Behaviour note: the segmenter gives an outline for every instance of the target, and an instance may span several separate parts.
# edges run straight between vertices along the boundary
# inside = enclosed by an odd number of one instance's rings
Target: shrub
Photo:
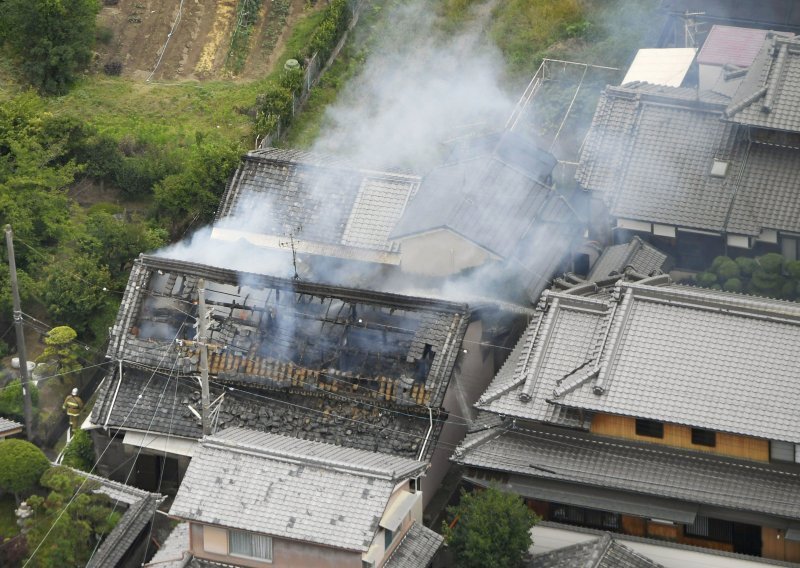
[[[710,272],[702,272],[697,274],[695,278],[698,285],[705,287],[708,287],[717,282],[718,278],[714,273]]]
[[[784,286],[785,281],[780,274],[768,272],[762,268],[754,272],[751,280],[752,290],[757,294],[775,297]]]
[[[740,270],[738,265],[732,259],[726,259],[718,264],[714,272],[719,276],[720,280],[724,281],[731,278],[735,278],[740,276]]]
[[[10,418],[20,420],[24,420],[23,403],[23,393],[21,380],[18,378],[13,380],[5,387],[0,392],[0,416],[4,416]],[[38,405],[39,395],[39,390],[30,382],[30,386],[32,406]]]
[[[780,273],[783,265],[784,259],[782,255],[778,253],[769,253],[759,257],[756,259],[761,268],[768,273],[776,274]]]
[[[121,75],[123,67],[122,63],[118,61],[113,61],[105,64],[103,70],[106,75],[113,76],[117,76]]]
[[[85,430],[77,430],[64,451],[62,464],[88,472],[90,472],[94,463],[94,447],[90,436]]]
[[[786,271],[792,279],[796,280],[800,280],[800,261],[788,261],[783,265]]]
[[[754,259],[746,257],[739,257],[734,260],[739,268],[741,275],[746,276],[751,276],[758,268],[758,263]]]
[[[36,487],[42,475],[50,466],[50,462],[41,450],[31,443],[23,440],[13,439],[0,441],[0,489],[14,494],[18,501],[20,494],[29,492]]]
[[[741,292],[743,289],[743,285],[741,279],[737,278],[731,278],[726,280],[723,286],[723,290],[731,292]]]
[[[710,266],[709,270],[716,273],[719,266],[722,264],[732,260],[731,258],[727,256],[722,255],[714,258]]]
[[[290,69],[284,70],[281,74],[279,82],[280,86],[294,93],[296,93],[300,91],[303,85],[304,76],[304,72],[302,68],[298,68],[296,69]]]

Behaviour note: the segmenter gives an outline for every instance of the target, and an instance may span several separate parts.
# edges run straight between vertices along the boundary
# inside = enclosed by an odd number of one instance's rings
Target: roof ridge
[[[235,440],[211,436],[203,439],[200,444],[209,448],[226,450],[258,457],[264,457],[286,462],[300,463],[311,466],[328,468],[359,476],[393,480],[398,478],[397,469],[370,467],[349,463],[340,460],[306,455],[297,450],[280,449],[258,446]],[[356,453],[373,453],[364,450],[339,446],[325,442],[309,442],[313,444],[323,444],[331,448]],[[412,468],[412,471],[427,467],[426,463],[390,455],[385,456],[409,463],[405,464],[410,467],[411,463],[419,463],[418,468]],[[295,448],[308,440],[295,440]]]
[[[610,534],[606,532],[596,541],[595,545],[596,553],[591,556],[585,568],[600,568],[601,565],[606,554],[614,542]]]

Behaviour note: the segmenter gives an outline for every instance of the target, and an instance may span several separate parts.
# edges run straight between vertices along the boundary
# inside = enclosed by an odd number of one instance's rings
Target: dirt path
[[[110,40],[97,46],[97,71],[101,73],[106,63],[117,62],[122,63],[122,76],[138,80],[197,80],[227,77],[224,65],[236,19],[237,0],[120,0],[115,6],[104,5],[98,17],[98,25],[110,31]],[[251,36],[250,52],[243,71],[237,78],[246,79],[261,77],[270,71],[287,40],[293,26],[304,13],[306,0],[264,0],[259,19]],[[280,26],[277,13],[288,1],[289,5],[285,25]]]

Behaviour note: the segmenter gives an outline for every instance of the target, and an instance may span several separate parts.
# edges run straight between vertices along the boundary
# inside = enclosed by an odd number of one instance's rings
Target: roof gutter
[[[431,434],[434,426],[432,416],[432,410],[430,406],[428,407],[429,413],[429,418],[430,424],[422,446],[420,452],[418,456],[417,461],[422,461]]]
[[[103,426],[104,430],[107,430],[108,423],[120,388],[122,380],[123,374],[123,360],[119,358],[119,380],[114,393],[111,403]]]

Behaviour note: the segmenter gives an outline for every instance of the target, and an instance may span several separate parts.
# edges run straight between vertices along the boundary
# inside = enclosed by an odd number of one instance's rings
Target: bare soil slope
[[[230,45],[231,35],[236,23],[236,0],[121,0],[115,5],[103,6],[98,18],[98,25],[111,31],[111,39],[107,44],[97,43],[97,67],[100,72],[109,61],[122,63],[122,75],[134,79],[159,81],[218,78],[229,76],[225,68],[225,61]],[[265,0],[251,36],[249,55],[241,78],[251,78],[261,76],[271,68],[276,54],[280,52],[292,26],[302,14],[305,4],[304,0],[292,0],[290,12],[278,42],[270,53],[263,52],[261,36],[270,18],[271,0]]]

